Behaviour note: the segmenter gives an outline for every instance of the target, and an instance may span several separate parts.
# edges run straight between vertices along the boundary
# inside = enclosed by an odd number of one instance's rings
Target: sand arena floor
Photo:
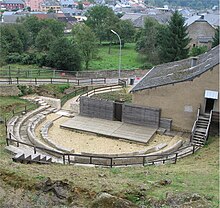
[[[173,137],[157,135],[153,138],[151,140],[147,145],[143,144],[133,143],[129,141],[114,139],[87,133],[82,133],[71,131],[64,129],[60,128],[60,125],[69,119],[68,117],[62,117],[55,121],[53,127],[49,129],[49,134],[50,140],[62,147],[70,149],[74,149],[75,153],[87,152],[88,153],[106,153],[104,154],[126,153],[138,151],[146,149],[151,146],[155,146],[155,145],[163,143],[167,143],[167,144],[173,140]],[[46,121],[53,120],[59,117],[60,115],[55,114],[51,114],[47,116],[47,120],[37,127],[35,132],[39,139],[41,138],[40,134],[40,130],[42,126]]]

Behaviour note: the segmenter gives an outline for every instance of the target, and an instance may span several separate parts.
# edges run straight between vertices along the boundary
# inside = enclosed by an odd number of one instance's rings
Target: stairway
[[[209,129],[209,125],[211,121],[210,120],[210,114],[200,114],[197,119],[197,121],[196,121],[194,130],[192,134],[192,144],[194,145],[198,145],[202,146],[206,144],[205,143],[207,139],[207,133]]]
[[[28,164],[34,163],[43,164],[48,164],[52,163],[52,158],[50,157],[39,155],[27,155],[23,153],[19,153],[15,155],[12,159],[14,162],[18,162]]]

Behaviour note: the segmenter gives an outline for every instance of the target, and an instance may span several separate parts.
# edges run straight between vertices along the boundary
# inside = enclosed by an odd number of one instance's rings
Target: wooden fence
[[[27,78],[28,79],[24,78],[15,77],[17,78],[7,77],[0,77],[0,83],[9,84],[32,84],[36,85],[41,84],[68,84],[81,85],[85,85],[92,84],[90,85],[97,84],[106,84],[106,78],[95,78],[81,79],[77,79],[59,78],[48,78],[44,79],[40,78],[31,78],[33,79]]]
[[[146,166],[147,165],[153,165],[159,163],[165,164],[166,163],[171,162],[175,164],[176,163],[178,158],[181,158],[185,156],[191,154],[193,154],[201,147],[197,146],[190,146],[184,147],[175,152],[168,154],[164,154],[159,155],[157,154],[153,155],[149,155],[127,156],[103,156],[83,154],[64,153],[60,153],[60,152],[36,146],[19,141],[15,138],[15,136],[10,133],[8,138],[6,138],[6,143],[8,147],[11,143],[15,143],[18,148],[20,145],[24,145],[32,148],[33,149],[33,153],[36,154],[38,149],[39,150],[52,154],[59,155],[61,159],[62,157],[63,164],[77,164],[75,163],[86,164],[99,165],[109,167],[123,166],[140,165]],[[181,153],[181,151],[188,149],[189,147],[193,147],[187,151]],[[73,158],[74,156],[74,159],[70,159]],[[85,158],[85,160],[82,159]],[[11,138],[13,137],[14,139]],[[158,158],[156,159],[153,158]]]

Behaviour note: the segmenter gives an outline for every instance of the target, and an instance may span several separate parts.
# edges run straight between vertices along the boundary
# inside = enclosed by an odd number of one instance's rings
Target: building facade
[[[208,113],[212,110],[219,111],[219,46],[200,56],[196,59],[192,58],[180,61],[157,66],[150,70],[140,82],[131,90],[132,94],[132,102],[139,105],[160,108],[161,110],[161,117],[172,119],[173,129],[191,131],[192,127],[197,115],[198,108],[201,108],[201,113]]]

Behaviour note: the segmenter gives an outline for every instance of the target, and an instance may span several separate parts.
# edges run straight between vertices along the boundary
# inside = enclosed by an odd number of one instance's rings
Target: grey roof
[[[139,91],[142,90],[161,86],[185,81],[192,80],[198,76],[209,70],[216,65],[219,64],[219,46],[217,46],[209,51],[197,57],[197,65],[191,67],[192,59],[194,58],[185,59],[180,61],[172,62],[157,66],[152,68],[132,89],[131,92]]]
[[[24,1],[20,0],[3,0],[3,3],[12,4],[24,4]]]
[[[203,36],[205,37],[198,37],[198,41],[201,43],[205,43],[212,42],[213,41],[213,37],[207,37]]]
[[[211,25],[217,27],[215,26],[220,26],[220,15],[218,14],[204,14],[204,20],[205,20]],[[202,17],[198,15],[195,15],[186,20],[186,25],[188,26],[195,22],[196,21],[197,21]]]
[[[131,20],[131,21],[135,27],[144,27],[144,20],[146,17],[150,17],[155,19],[156,20],[160,23],[163,24],[167,23],[170,19],[171,15],[172,16],[171,12],[167,12],[165,13],[157,14],[153,15],[155,14],[150,14],[134,13],[128,13],[121,17],[122,20]]]
[[[59,6],[60,5],[58,1],[54,0],[46,0],[40,5],[45,6]]]
[[[18,19],[27,16],[25,15],[20,15],[14,14],[12,15],[3,15],[3,22],[6,23],[16,23]]]

